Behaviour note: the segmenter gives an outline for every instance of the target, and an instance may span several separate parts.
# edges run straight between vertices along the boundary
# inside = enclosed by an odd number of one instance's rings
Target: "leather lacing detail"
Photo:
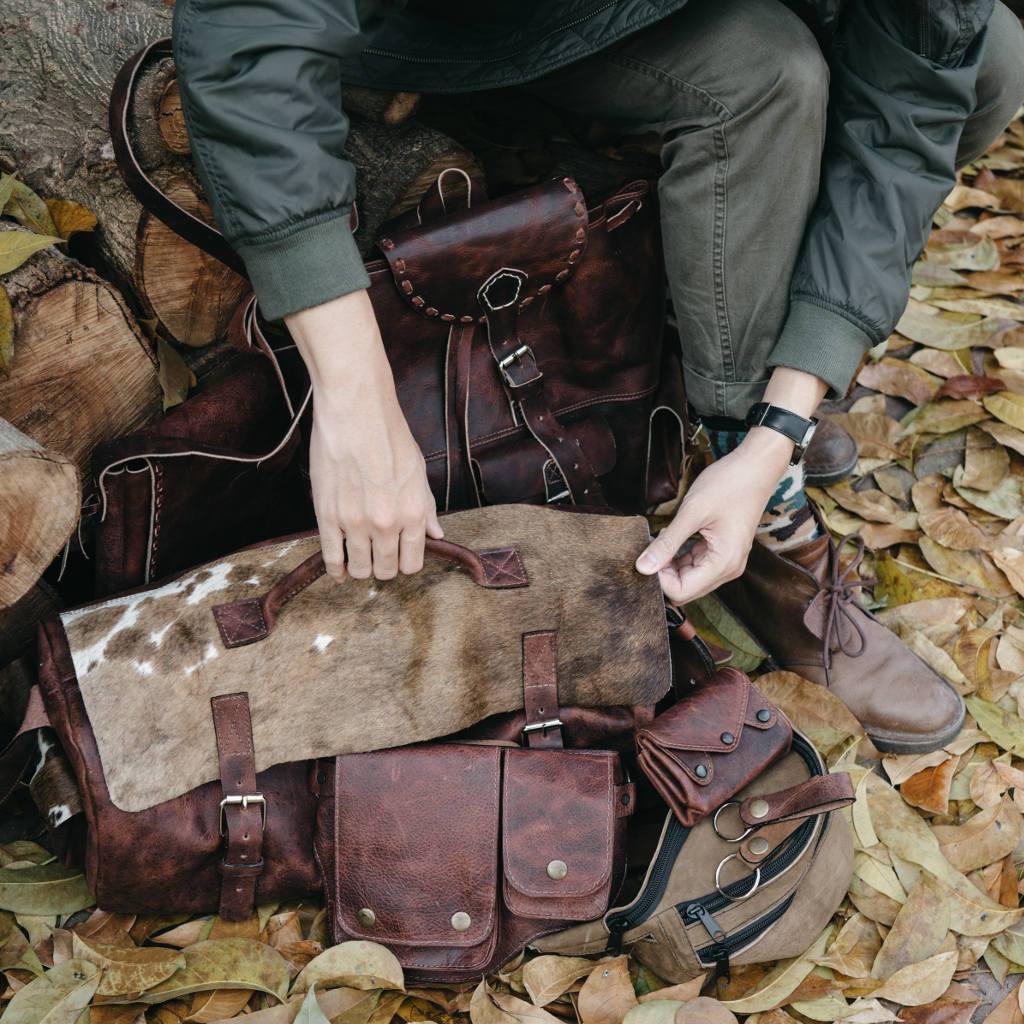
[[[857,601],[854,593],[857,589],[875,585],[878,581],[873,578],[861,578],[857,571],[865,554],[865,541],[859,533],[843,535],[836,543],[829,539],[829,580],[820,587],[827,595],[827,610],[823,635],[823,661],[827,671],[831,669],[833,651],[837,650],[849,657],[858,657],[865,651],[866,639],[863,629],[850,609],[851,604]],[[857,649],[851,649],[844,640],[841,626],[845,621],[857,636]],[[844,568],[840,558],[840,553],[847,543],[853,544],[857,551]]]

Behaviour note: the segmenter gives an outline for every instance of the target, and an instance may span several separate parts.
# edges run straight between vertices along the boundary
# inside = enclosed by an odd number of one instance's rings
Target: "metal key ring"
[[[715,887],[719,894],[724,898],[733,902],[740,902],[749,898],[758,890],[761,882],[761,871],[759,865],[755,870],[752,887],[745,893],[739,896],[733,896],[725,892],[720,883],[722,869],[729,861],[738,857],[739,853],[733,853],[728,855],[720,861],[716,869],[715,876]]]
[[[740,835],[732,837],[728,836],[721,832],[718,823],[720,814],[727,808],[731,806],[740,806],[740,801],[730,800],[720,806],[716,811],[713,817],[713,829],[719,837],[728,842],[740,842],[754,831],[754,826],[747,826]]]

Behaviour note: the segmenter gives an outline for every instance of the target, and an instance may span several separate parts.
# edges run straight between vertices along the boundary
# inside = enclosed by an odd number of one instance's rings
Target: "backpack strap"
[[[244,277],[247,273],[244,263],[220,231],[187,211],[168,197],[143,170],[132,144],[128,127],[128,119],[133,93],[141,71],[151,56],[173,56],[171,38],[165,37],[154,41],[141,49],[122,66],[115,78],[108,108],[110,133],[117,166],[127,186],[142,206],[182,237],[219,260]]]

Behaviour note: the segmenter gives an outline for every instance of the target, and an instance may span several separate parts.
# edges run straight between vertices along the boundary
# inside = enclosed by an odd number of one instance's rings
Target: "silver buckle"
[[[543,378],[543,373],[540,369],[530,345],[522,344],[509,355],[498,361],[498,368],[508,388],[517,389],[533,383]],[[532,359],[537,372],[529,381],[521,382],[516,382],[508,372],[508,367],[514,363],[521,361],[524,356],[528,356]]]
[[[514,362],[518,361],[524,355],[530,352],[529,345],[523,344],[509,355],[499,361],[498,366],[503,372],[507,366]]]
[[[522,734],[526,734],[539,731],[545,734],[549,729],[562,727],[564,724],[561,719],[556,718],[526,725],[522,730]]]
[[[220,814],[219,831],[222,836],[227,833],[226,812],[226,806],[241,806],[244,811],[251,804],[256,804],[260,806],[261,812],[261,825],[265,830],[267,821],[267,811],[266,800],[262,794],[249,794],[245,795],[228,795],[220,801]]]

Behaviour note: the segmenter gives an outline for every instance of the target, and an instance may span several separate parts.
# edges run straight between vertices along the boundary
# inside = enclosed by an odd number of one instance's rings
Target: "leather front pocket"
[[[335,837],[333,863],[337,922],[343,934],[399,947],[440,947],[462,949],[480,946],[479,963],[487,962],[497,915],[497,852],[499,842],[501,747],[445,744],[339,756],[335,768]],[[460,959],[460,967],[475,966],[475,956]]]
[[[600,916],[607,908],[613,876],[616,816],[614,803],[618,755],[608,751],[585,751],[506,749],[503,803],[503,835],[504,901],[515,916],[554,921],[582,921]]]

